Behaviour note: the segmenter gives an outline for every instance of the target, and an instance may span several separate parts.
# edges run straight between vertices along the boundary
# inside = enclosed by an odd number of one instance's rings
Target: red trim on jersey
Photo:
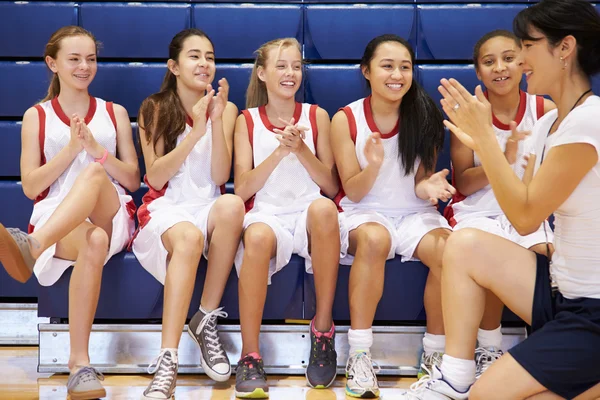
[[[51,100],[51,104],[56,114],[62,122],[69,126],[70,126],[70,119],[65,113],[62,109],[58,100],[58,97],[56,97]],[[90,102],[87,114],[84,119],[85,124],[89,124],[94,116],[96,111],[97,103],[95,97],[90,96]]]
[[[248,110],[243,110],[242,113],[244,116],[246,122],[249,142],[252,150],[253,150],[253,138],[254,122],[252,116]],[[255,195],[254,195],[245,202],[245,212],[249,212],[253,208]],[[253,153],[252,158],[253,160]],[[254,162],[253,167],[254,169]]]
[[[400,121],[399,118],[394,128],[390,132],[386,133],[382,133],[378,128],[375,122],[372,114],[371,103],[371,96],[369,96],[364,99],[363,109],[364,107],[364,112],[369,129],[373,132],[380,132],[381,138],[386,139],[391,138],[399,132],[399,125]]]
[[[356,145],[357,131],[357,126],[355,118],[351,109],[348,105],[346,107],[339,109],[345,113],[348,120],[350,135],[352,140]]]
[[[186,121],[187,125],[188,125],[193,128],[193,124],[194,124],[193,120],[186,112]]]
[[[310,106],[309,115],[309,119],[311,126],[312,134],[313,138],[313,142],[315,149],[315,156],[317,156],[318,152],[318,148],[317,144],[318,140],[318,130],[317,115],[318,105],[315,104]]]
[[[40,149],[40,166],[46,165],[46,160],[44,151],[45,143],[45,129],[46,117],[44,109],[39,104],[34,106],[38,112],[39,124],[39,130],[38,137]],[[34,201],[34,205],[47,197],[49,193],[49,186],[41,193],[36,197]],[[28,229],[29,234],[33,233],[35,226],[29,224]]]
[[[150,213],[148,210],[148,206],[155,200],[165,195],[165,193],[168,187],[168,181],[161,190],[156,190],[148,183],[147,176],[144,176],[144,181],[149,189],[147,193],[143,196],[142,200],[142,204],[137,211],[139,225],[131,239],[128,246],[128,251],[131,251],[132,246],[134,241],[141,229],[145,227],[151,219]],[[128,202],[127,207],[128,212],[131,212],[130,206]],[[133,204],[133,201],[129,202]]]
[[[266,112],[266,106],[262,106],[258,107],[258,109],[261,120],[266,128],[272,132],[274,132],[274,129],[284,130],[286,127],[281,127],[275,126],[270,122]],[[296,125],[301,117],[302,109],[302,103],[296,103],[295,109],[293,117]]]
[[[519,106],[515,120],[517,126],[521,123],[526,111],[527,105],[527,93],[523,91],[520,91],[520,95]],[[510,130],[510,125],[505,124],[499,120],[497,118],[493,112],[492,113],[493,125],[497,128],[503,130]],[[487,99],[488,93],[487,91],[483,93]]]
[[[544,98],[541,96],[536,96],[536,107],[537,119],[539,119],[545,114],[544,105]]]
[[[110,118],[115,128],[116,131],[117,129],[117,122],[116,117],[114,111],[114,103],[112,102],[106,102],[106,108]]]
[[[443,215],[449,223],[451,227],[455,226],[457,222],[454,217],[453,205],[462,201],[467,198],[457,190],[455,194],[444,210]],[[456,183],[454,174],[454,170],[452,170],[452,186],[456,188]]]

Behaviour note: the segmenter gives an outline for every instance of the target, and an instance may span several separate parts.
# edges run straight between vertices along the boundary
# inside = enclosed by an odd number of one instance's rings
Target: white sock
[[[212,310],[211,311],[207,311],[204,307],[203,308],[201,304],[199,308],[199,309],[202,313],[206,315],[207,314],[211,312]]]
[[[423,348],[426,355],[433,354],[431,353],[436,352],[443,353],[445,350],[445,335],[438,335],[427,333],[424,334],[423,341]]]
[[[501,326],[493,330],[487,330],[479,329],[477,334],[478,346],[488,349],[492,347],[497,348],[495,349],[500,349],[502,344],[502,337]]]
[[[354,354],[356,352],[362,351],[366,352],[370,352],[373,342],[373,336],[372,329],[371,328],[367,329],[356,329],[358,330],[350,329],[348,331],[348,340],[350,348],[350,354]]]
[[[444,353],[441,367],[441,371],[444,379],[457,390],[461,392],[466,392],[475,381],[476,367],[475,361],[455,358]]]

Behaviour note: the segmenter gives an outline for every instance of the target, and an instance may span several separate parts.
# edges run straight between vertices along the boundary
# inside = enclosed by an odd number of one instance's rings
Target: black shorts
[[[600,299],[582,298],[572,300],[564,298],[560,292],[552,293],[548,260],[545,256],[537,254],[537,270],[532,315],[532,334],[523,342],[509,350],[514,359],[523,367],[541,384],[552,392],[567,399],[572,399],[600,383]]]

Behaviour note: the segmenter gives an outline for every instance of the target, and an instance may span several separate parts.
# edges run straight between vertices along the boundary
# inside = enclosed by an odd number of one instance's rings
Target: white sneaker
[[[494,347],[486,348],[480,347],[475,350],[476,372],[476,379],[479,379],[484,372],[496,361],[503,355],[503,351]]]
[[[449,383],[445,381],[438,367],[434,365],[431,375],[425,375],[418,381],[412,384],[409,391],[401,395],[400,399],[407,400],[468,400],[470,387],[466,392],[460,392],[453,388]]]
[[[357,398],[379,398],[379,389],[376,374],[371,357],[370,353],[360,351],[351,354],[347,362],[346,371],[346,377],[347,379],[345,392],[349,396]]]

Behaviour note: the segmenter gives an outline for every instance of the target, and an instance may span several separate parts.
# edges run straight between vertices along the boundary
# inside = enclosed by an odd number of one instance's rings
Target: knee
[[[446,269],[456,270],[463,269],[469,264],[469,258],[473,253],[479,241],[480,230],[469,228],[465,228],[451,234],[448,238],[445,245],[442,260],[443,268]]]
[[[96,261],[91,265],[97,265],[101,267],[104,265],[104,261],[108,253],[110,241],[107,233],[103,229],[98,227],[93,228],[88,230],[86,234],[86,258]]]
[[[386,260],[391,248],[391,236],[385,227],[381,226],[371,226],[361,230],[358,236],[358,247],[362,249],[364,253],[371,259],[382,260]]]
[[[261,223],[256,223],[249,226],[244,233],[244,242],[245,252],[254,253],[266,254],[270,255],[272,249],[275,245],[276,239],[274,232],[268,225]]]
[[[324,199],[319,199],[312,202],[308,209],[308,223],[310,231],[316,229],[319,230],[325,230],[330,231],[339,230],[338,219],[338,210],[332,200],[323,198]]]
[[[238,196],[230,194],[224,194],[215,202],[214,209],[218,220],[225,222],[233,228],[234,224],[239,226],[241,229],[245,211],[244,201]]]
[[[175,237],[173,245],[173,251],[186,256],[199,258],[202,253],[204,242],[204,237],[202,233],[198,228],[191,224],[186,224],[186,226],[181,228]]]
[[[103,166],[100,163],[94,162],[88,165],[82,172],[80,176],[85,181],[91,183],[95,183],[99,180],[106,176],[106,173]]]

